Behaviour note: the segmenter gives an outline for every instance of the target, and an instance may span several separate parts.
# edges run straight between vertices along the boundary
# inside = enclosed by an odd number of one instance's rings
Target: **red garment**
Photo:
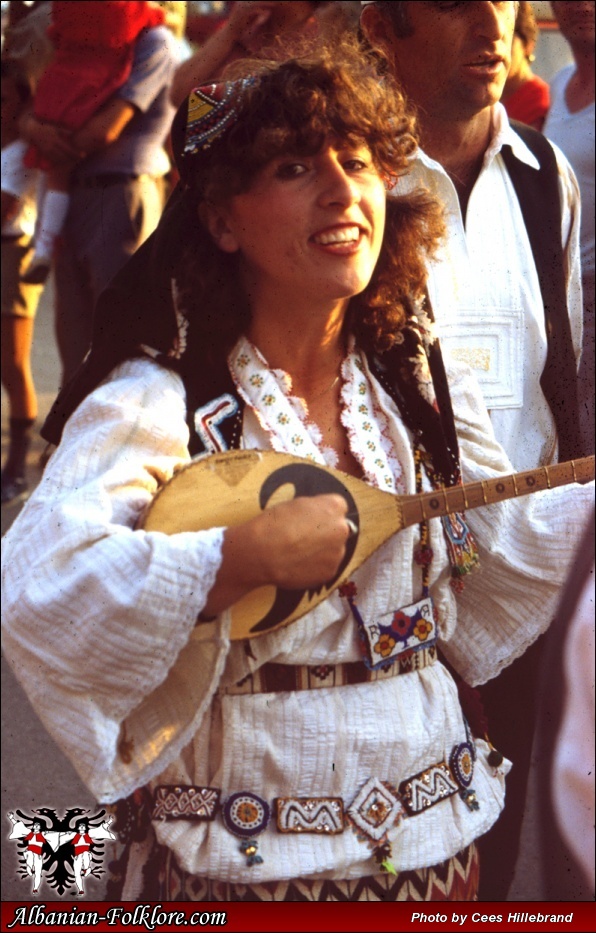
[[[516,120],[540,130],[542,129],[550,104],[550,89],[548,84],[538,76],[534,76],[523,83],[507,100],[503,102],[509,118]]]
[[[41,855],[43,846],[46,840],[42,833],[36,833],[30,832],[25,838],[28,843],[27,849],[37,855]]]
[[[73,840],[73,843],[75,852],[75,856],[83,854],[89,850],[93,841],[88,834],[76,834]]]
[[[131,0],[87,0],[83,4],[63,1],[52,3],[52,24],[48,32],[56,48],[54,56],[39,82],[34,101],[34,113],[38,118],[56,123],[73,130],[82,127],[97,110],[129,77],[132,66],[134,43],[142,29],[162,24],[164,20],[163,10],[148,3]],[[48,164],[38,156],[35,149],[31,146],[24,160],[29,167],[49,168]]]

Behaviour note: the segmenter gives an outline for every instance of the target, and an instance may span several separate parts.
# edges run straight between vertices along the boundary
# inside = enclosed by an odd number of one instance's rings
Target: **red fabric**
[[[43,834],[30,832],[25,838],[28,843],[27,849],[35,854],[40,855],[42,854],[42,847],[46,840]]]
[[[93,841],[88,834],[78,834],[73,838],[73,843],[75,851],[75,856],[80,855],[89,850],[91,845]]]
[[[164,20],[163,10],[146,2],[133,2],[133,0],[88,0],[83,4],[74,4],[69,0],[54,0],[52,7],[52,23],[48,33],[56,48],[60,49],[64,46],[84,46],[90,48],[118,47],[133,43],[142,29],[162,24]]]
[[[34,103],[34,112],[38,118],[56,123],[73,130],[82,127],[97,110],[129,77],[132,65],[134,42],[143,28],[156,26],[164,22],[164,11],[145,2],[131,2],[127,0],[89,0],[83,4],[53,2],[53,23],[50,30],[56,49],[55,55],[39,82]],[[27,164],[31,167],[38,165],[28,157]]]
[[[536,75],[522,84],[504,103],[509,118],[516,120],[540,130],[542,129],[550,104],[550,89],[548,84]]]

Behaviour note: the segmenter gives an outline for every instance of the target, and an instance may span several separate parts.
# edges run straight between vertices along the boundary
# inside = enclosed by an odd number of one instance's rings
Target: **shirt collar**
[[[485,154],[484,167],[488,166],[492,160],[501,150],[506,145],[510,146],[515,157],[532,168],[539,170],[540,164],[535,156],[511,126],[505,108],[500,102],[492,107],[492,138]]]

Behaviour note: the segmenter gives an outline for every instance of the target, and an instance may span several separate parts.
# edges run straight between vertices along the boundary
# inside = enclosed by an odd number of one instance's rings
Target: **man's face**
[[[412,34],[400,39],[391,28],[386,30],[385,50],[389,53],[396,75],[407,95],[429,120],[469,119],[500,99],[509,68],[517,4],[513,2],[424,2],[407,2],[407,12]]]

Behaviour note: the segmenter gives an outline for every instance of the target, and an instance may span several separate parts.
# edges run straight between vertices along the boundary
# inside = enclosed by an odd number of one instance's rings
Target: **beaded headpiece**
[[[237,121],[239,106],[244,89],[255,82],[254,76],[233,81],[213,83],[196,88],[190,93],[187,104],[186,127],[183,151],[183,155],[192,155],[209,148],[216,139]]]

